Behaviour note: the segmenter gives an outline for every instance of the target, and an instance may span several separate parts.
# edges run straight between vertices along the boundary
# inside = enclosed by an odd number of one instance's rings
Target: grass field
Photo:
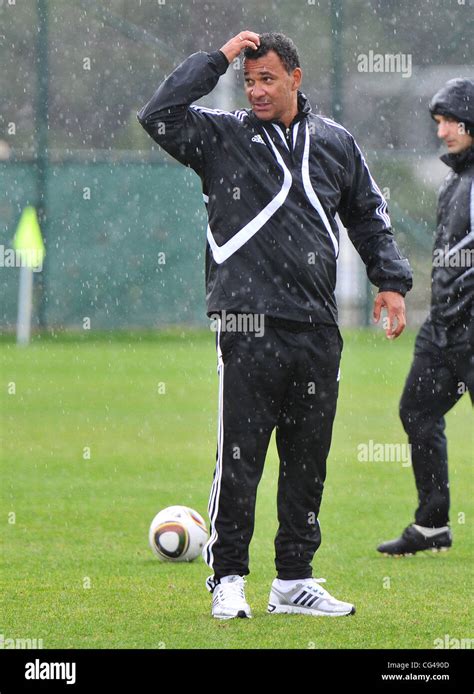
[[[215,456],[217,381],[213,336],[208,332],[182,332],[178,330],[155,334],[36,338],[28,349],[19,349],[8,339],[1,342],[2,408],[2,536],[3,552],[1,632],[5,638],[42,639],[45,648],[433,648],[435,638],[472,636],[468,614],[470,596],[472,545],[472,409],[467,395],[448,416],[454,547],[449,553],[387,559],[375,553],[377,542],[396,536],[411,520],[416,498],[411,468],[395,462],[358,462],[357,445],[366,442],[406,442],[397,414],[398,400],[411,359],[413,333],[392,344],[379,332],[345,331],[340,397],[321,515],[323,543],[314,561],[314,576],[325,576],[330,593],[356,604],[358,613],[352,618],[320,619],[299,615],[269,616],[266,611],[269,586],[274,576],[273,539],[276,529],[277,450],[272,442],[259,492],[247,594],[255,618],[222,622],[210,618],[210,597],[203,584],[210,572],[202,560],[182,565],[159,563],[147,545],[148,524],[159,509],[173,503],[190,505],[205,515]]]

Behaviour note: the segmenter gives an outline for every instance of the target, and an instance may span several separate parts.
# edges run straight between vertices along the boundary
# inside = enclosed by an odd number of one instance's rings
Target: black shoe
[[[452,543],[452,535],[450,530],[444,531],[432,537],[426,537],[412,525],[406,528],[401,536],[394,540],[383,543],[377,547],[377,550],[387,556],[397,556],[412,555],[419,551],[430,550],[436,552],[445,551],[451,547]]]

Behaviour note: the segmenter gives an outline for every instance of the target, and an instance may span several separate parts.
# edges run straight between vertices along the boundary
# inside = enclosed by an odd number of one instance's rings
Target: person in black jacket
[[[443,183],[439,194],[436,235],[433,256],[431,310],[417,337],[413,364],[407,379],[400,406],[400,416],[411,446],[413,467],[419,502],[415,515],[415,522],[408,526],[399,538],[381,544],[377,550],[387,555],[410,555],[423,550],[446,551],[452,544],[449,516],[450,498],[449,491],[447,445],[444,416],[468,390],[474,403],[474,121],[474,81],[453,78],[437,92],[430,103],[430,113],[438,125],[438,136],[446,142],[449,152],[440,158],[452,169]]]
[[[207,313],[214,319],[220,383],[216,465],[209,503],[210,537],[202,554],[213,572],[205,584],[213,594],[212,615],[221,619],[252,616],[244,592],[250,541],[253,533],[256,495],[271,435],[275,429],[280,461],[278,500],[279,527],[275,542],[277,577],[272,585],[268,609],[270,613],[289,612],[334,616],[354,613],[354,605],[334,599],[312,576],[311,561],[322,539],[318,519],[337,398],[342,339],[338,329],[335,290],[339,238],[336,214],[340,215],[352,241],[366,265],[369,278],[379,289],[373,312],[377,321],[383,307],[388,312],[387,338],[397,338],[405,327],[404,298],[412,283],[410,266],[399,252],[392,233],[386,203],[368,169],[362,153],[350,133],[334,121],[315,115],[301,90],[302,72],[296,48],[291,40],[279,33],[258,34],[246,30],[233,37],[219,51],[193,53],[162,83],[153,97],[138,113],[139,122],[161,147],[200,176],[208,217],[206,257]],[[229,112],[193,104],[208,93],[244,49],[245,92],[252,108]]]

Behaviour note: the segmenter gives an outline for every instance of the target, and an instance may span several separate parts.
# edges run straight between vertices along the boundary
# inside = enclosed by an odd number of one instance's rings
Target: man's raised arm
[[[206,128],[209,124],[210,115],[191,108],[191,104],[212,91],[220,78],[226,71],[230,63],[242,50],[258,41],[258,35],[247,31],[243,31],[224,45],[222,49],[210,53],[198,52],[193,54],[185,60],[164,80],[148,103],[138,112],[137,117],[140,123],[152,138],[172,156],[179,161],[200,173],[203,167],[206,150],[209,146],[206,134]]]

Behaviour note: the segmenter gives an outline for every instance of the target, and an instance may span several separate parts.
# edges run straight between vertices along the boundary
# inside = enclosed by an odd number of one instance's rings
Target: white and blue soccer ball
[[[149,531],[149,541],[151,548],[157,557],[162,561],[180,562],[191,561],[199,556],[208,538],[208,533],[205,522],[201,515],[191,507],[176,505],[161,510],[152,520]]]

